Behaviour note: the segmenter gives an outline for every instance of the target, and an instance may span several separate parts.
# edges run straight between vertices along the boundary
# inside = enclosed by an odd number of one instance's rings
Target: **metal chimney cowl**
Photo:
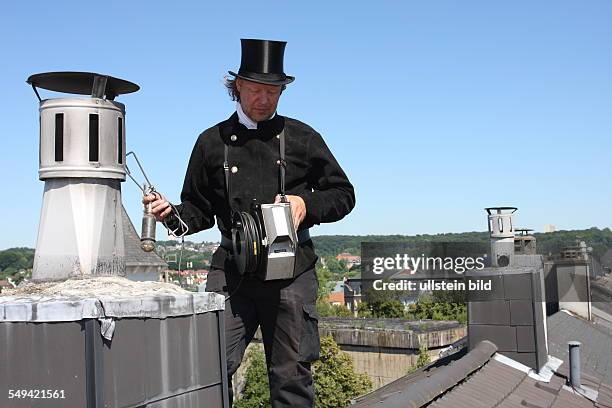
[[[514,242],[515,236],[513,224],[513,215],[517,208],[515,207],[491,207],[486,209],[488,216],[488,227],[490,235],[491,247],[491,260],[492,266],[499,267],[504,267],[509,265],[514,254]]]
[[[40,100],[40,132],[39,177],[45,183],[32,278],[36,281],[66,279],[72,277],[125,275],[124,244],[122,221],[121,182],[125,180],[125,105],[111,100],[117,95],[136,91],[140,88],[133,83],[107,76],[91,73],[69,72],[57,72],[33,75],[28,80],[38,96],[37,87],[55,91],[90,95],[89,98],[61,98]]]

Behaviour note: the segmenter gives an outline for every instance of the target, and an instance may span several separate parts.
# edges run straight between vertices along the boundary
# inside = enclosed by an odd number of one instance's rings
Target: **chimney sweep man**
[[[326,145],[320,134],[304,123],[278,114],[277,107],[281,94],[295,78],[284,73],[283,65],[285,42],[249,39],[241,39],[242,57],[238,73],[231,72],[226,84],[230,97],[237,102],[236,111],[227,119],[209,128],[199,135],[190,157],[181,195],[181,204],[174,206],[192,233],[213,227],[216,221],[222,236],[221,245],[213,255],[206,290],[230,296],[226,303],[225,322],[227,369],[230,380],[230,402],[232,398],[231,377],[239,367],[246,349],[257,329],[261,327],[269,378],[271,407],[314,407],[314,390],[310,364],[319,358],[318,314],[315,307],[318,283],[315,271],[316,256],[308,230],[316,224],[338,221],[351,211],[355,203],[354,189],[344,172]],[[248,211],[254,199],[261,203],[279,202],[279,166],[285,166],[284,184],[298,238],[298,245],[292,278],[264,281],[255,276],[239,275],[233,254],[231,237],[232,211]],[[179,228],[179,222],[169,203],[160,195],[148,195],[142,201],[152,204],[152,210],[158,221],[164,221],[170,229]],[[284,134],[284,163],[279,157],[281,134]]]

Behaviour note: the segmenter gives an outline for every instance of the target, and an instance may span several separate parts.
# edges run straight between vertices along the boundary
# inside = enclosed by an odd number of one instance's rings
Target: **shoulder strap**
[[[224,162],[223,164],[225,180],[225,189],[226,201],[230,207],[230,211],[232,208],[230,199],[231,195],[230,170],[228,161],[229,151],[229,147],[227,143],[224,143]]]
[[[284,202],[285,192],[285,173],[286,169],[285,152],[285,139],[284,128],[279,135],[279,150],[280,160],[278,161],[279,169],[279,190],[281,197]]]

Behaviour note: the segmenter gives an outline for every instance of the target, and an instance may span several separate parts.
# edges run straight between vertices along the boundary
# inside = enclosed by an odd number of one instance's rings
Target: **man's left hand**
[[[286,200],[290,203],[291,207],[293,221],[296,231],[306,215],[306,205],[304,201],[300,196],[292,195],[286,195]],[[277,195],[274,202],[275,204],[281,202],[280,195]]]

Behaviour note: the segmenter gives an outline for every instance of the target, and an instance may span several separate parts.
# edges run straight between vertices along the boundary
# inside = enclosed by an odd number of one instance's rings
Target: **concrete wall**
[[[370,350],[361,348],[354,348],[350,346],[339,347],[351,357],[355,366],[355,371],[359,373],[367,374],[373,382],[373,389],[379,388],[393,381],[406,375],[416,365],[418,358],[419,350],[407,349]],[[439,352],[438,350],[428,350],[431,362],[437,360]]]
[[[407,374],[417,363],[420,346],[427,347],[431,362],[438,360],[440,351],[463,338],[467,335],[467,327],[455,323],[454,327],[425,331],[399,330],[362,328],[331,327],[327,325],[320,325],[319,332],[321,337],[331,335],[342,350],[348,354],[353,361],[356,372],[367,374],[372,381],[375,389],[387,384]],[[244,387],[245,364],[241,366],[233,378],[234,394],[238,395]],[[248,346],[245,356],[252,347],[256,347],[263,351],[260,341],[261,335],[258,329],[253,342]],[[422,322],[423,327],[441,322]]]
[[[351,356],[357,372],[367,374],[372,380],[375,388],[385,385],[407,374],[409,370],[415,366],[418,360],[419,348],[423,346],[427,347],[432,362],[438,359],[440,350],[467,336],[467,329],[464,325],[451,328],[439,330],[418,332],[405,330],[385,330],[346,328],[320,327],[319,331],[321,336],[331,335],[338,344],[340,348]]]

